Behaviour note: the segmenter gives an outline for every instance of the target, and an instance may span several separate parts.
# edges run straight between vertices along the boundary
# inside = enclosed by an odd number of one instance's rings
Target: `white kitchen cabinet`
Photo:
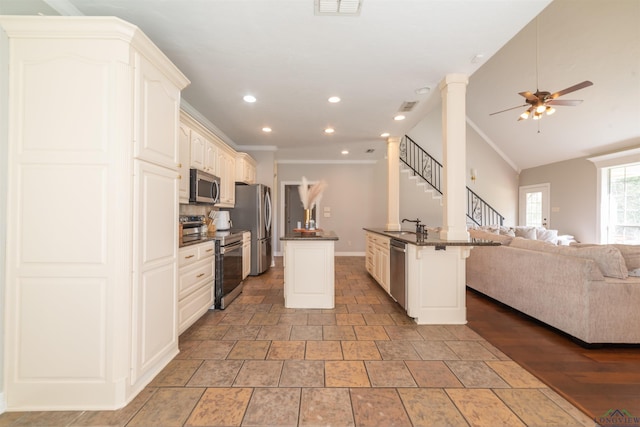
[[[242,277],[243,281],[250,273],[251,267],[251,231],[243,232],[243,244],[242,248],[243,252],[243,272]]]
[[[0,181],[7,183],[7,204],[5,278],[5,349],[6,374],[3,392],[7,410],[113,410],[130,402],[178,352],[177,284],[178,202],[180,152],[178,143],[180,91],[189,81],[138,28],[114,17],[71,17],[1,16],[0,24],[6,35],[0,62],[7,65],[5,79],[9,91],[8,108],[0,112],[2,139],[6,139],[6,167],[0,171]]]
[[[214,281],[215,273],[214,240],[204,243],[180,248],[179,253],[178,319],[178,333],[182,333],[204,314],[214,302]]]
[[[235,169],[236,167],[235,180],[236,182],[240,182],[246,184],[256,184],[256,163],[254,159],[246,153],[239,152],[236,156],[236,162]]]
[[[206,140],[205,147],[205,160],[204,171],[209,173],[215,176],[219,176],[218,157],[218,147],[210,140]]]
[[[204,136],[194,129],[192,129],[191,132],[190,145],[191,143],[190,151],[191,155],[190,158],[190,162],[191,168],[193,168],[201,170],[206,171],[205,161],[206,157],[207,142]]]
[[[234,207],[235,203],[235,151],[225,146],[218,146],[218,175],[220,178],[220,207]]]
[[[390,291],[390,265],[389,254],[390,238],[375,233],[367,232],[366,235],[366,254],[365,261],[367,270],[388,294]]]
[[[179,162],[179,204],[189,204],[190,178],[190,150],[191,128],[180,122],[178,139],[179,143],[179,151],[180,155]]]

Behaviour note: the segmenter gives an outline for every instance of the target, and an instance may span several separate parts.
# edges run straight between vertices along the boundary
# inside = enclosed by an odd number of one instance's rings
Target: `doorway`
[[[294,184],[289,183],[284,185],[284,226],[285,234],[292,233],[295,228],[298,228],[298,222],[304,228],[304,209],[300,197],[298,188],[299,188],[300,183]],[[311,213],[311,217],[317,220],[316,215],[317,206],[314,206]]]
[[[550,183],[519,187],[519,225],[523,226],[544,227],[548,229],[550,226],[550,212],[549,208],[550,192]]]

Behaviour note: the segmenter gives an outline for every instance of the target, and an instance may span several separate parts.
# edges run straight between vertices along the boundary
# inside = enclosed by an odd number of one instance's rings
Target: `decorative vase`
[[[311,210],[309,209],[304,209],[304,217],[305,215],[304,222],[304,227],[305,229],[309,229],[310,228],[311,218]]]

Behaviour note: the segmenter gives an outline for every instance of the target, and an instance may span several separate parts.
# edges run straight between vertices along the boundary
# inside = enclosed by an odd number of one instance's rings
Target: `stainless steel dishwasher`
[[[402,307],[406,309],[407,302],[406,289],[406,243],[395,239],[391,239],[390,244],[390,294]]]

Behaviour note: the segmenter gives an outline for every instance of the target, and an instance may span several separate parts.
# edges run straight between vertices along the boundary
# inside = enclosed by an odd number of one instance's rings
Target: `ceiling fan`
[[[525,120],[530,116],[535,120],[540,119],[545,114],[550,115],[555,112],[554,106],[576,106],[583,102],[582,100],[566,100],[556,99],[564,95],[587,87],[594,84],[590,81],[584,81],[554,93],[543,91],[537,89],[535,93],[527,92],[518,93],[525,98],[525,104],[499,111],[489,114],[493,115],[524,107],[529,107],[519,116],[518,121]]]

